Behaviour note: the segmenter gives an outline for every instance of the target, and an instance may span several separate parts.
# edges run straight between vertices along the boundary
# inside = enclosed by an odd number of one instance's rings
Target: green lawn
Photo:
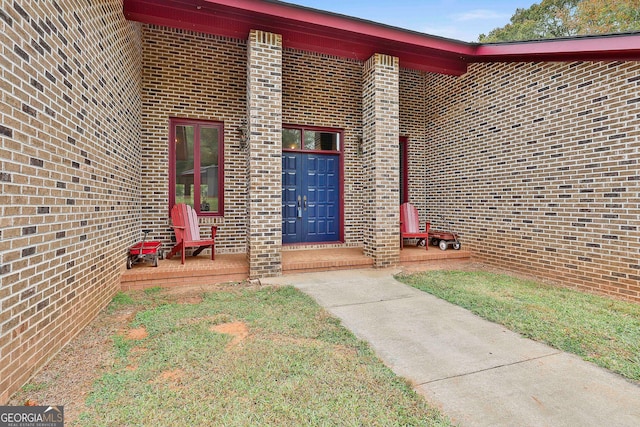
[[[241,289],[203,294],[195,303],[186,303],[164,298],[159,290],[117,295],[109,310],[136,309],[137,313],[126,330],[113,337],[115,362],[96,382],[87,402],[89,409],[79,416],[76,426],[117,425],[261,426],[265,425],[290,426],[310,425],[317,426],[450,426],[448,419],[425,402],[404,380],[397,377],[375,356],[367,344],[357,339],[308,297],[290,287],[270,287],[257,289]]]
[[[435,271],[409,275],[399,275],[398,279],[414,287],[465,308],[488,320],[499,323],[524,336],[574,354],[636,382],[640,381],[640,304],[621,301],[507,276],[483,272]]]

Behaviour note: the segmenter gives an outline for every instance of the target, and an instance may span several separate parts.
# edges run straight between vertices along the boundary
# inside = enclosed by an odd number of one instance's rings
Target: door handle
[[[300,218],[302,217],[301,198],[300,195],[298,195],[297,198],[297,217]]]
[[[305,194],[303,198],[304,207],[305,211],[307,208],[307,197]]]

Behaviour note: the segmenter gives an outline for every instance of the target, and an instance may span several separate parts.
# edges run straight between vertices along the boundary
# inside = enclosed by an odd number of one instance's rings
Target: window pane
[[[209,127],[201,126],[200,131],[200,212],[218,211],[218,177],[219,179],[218,170],[219,165],[218,158],[219,136],[217,127]]]
[[[282,149],[300,149],[301,131],[298,129],[282,129]]]
[[[320,145],[319,140],[318,138],[319,134],[318,132],[310,131],[304,131],[304,149],[309,150],[319,150]]]
[[[194,198],[193,194],[194,188],[194,126],[180,125],[176,126],[175,135],[176,170],[175,171],[175,203],[185,203],[194,206]]]
[[[311,131],[304,131],[304,149],[309,150],[314,150],[335,151],[339,150],[339,134],[333,132]]]

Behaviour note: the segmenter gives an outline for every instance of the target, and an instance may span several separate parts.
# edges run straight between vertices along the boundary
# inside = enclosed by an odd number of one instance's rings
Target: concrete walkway
[[[462,426],[640,426],[640,388],[620,377],[574,356],[524,338],[496,324],[484,320],[463,309],[396,281],[392,276],[400,270],[388,269],[380,270],[369,269],[299,274],[263,280],[264,284],[290,284],[308,294],[335,316],[358,337],[369,342],[380,358],[395,372],[415,383],[415,390]]]

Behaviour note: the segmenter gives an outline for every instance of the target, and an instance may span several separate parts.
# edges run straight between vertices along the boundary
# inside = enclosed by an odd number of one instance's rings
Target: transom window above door
[[[293,126],[284,126],[282,130],[282,150],[326,151],[340,152],[341,146],[342,132],[337,130],[324,128]]]

